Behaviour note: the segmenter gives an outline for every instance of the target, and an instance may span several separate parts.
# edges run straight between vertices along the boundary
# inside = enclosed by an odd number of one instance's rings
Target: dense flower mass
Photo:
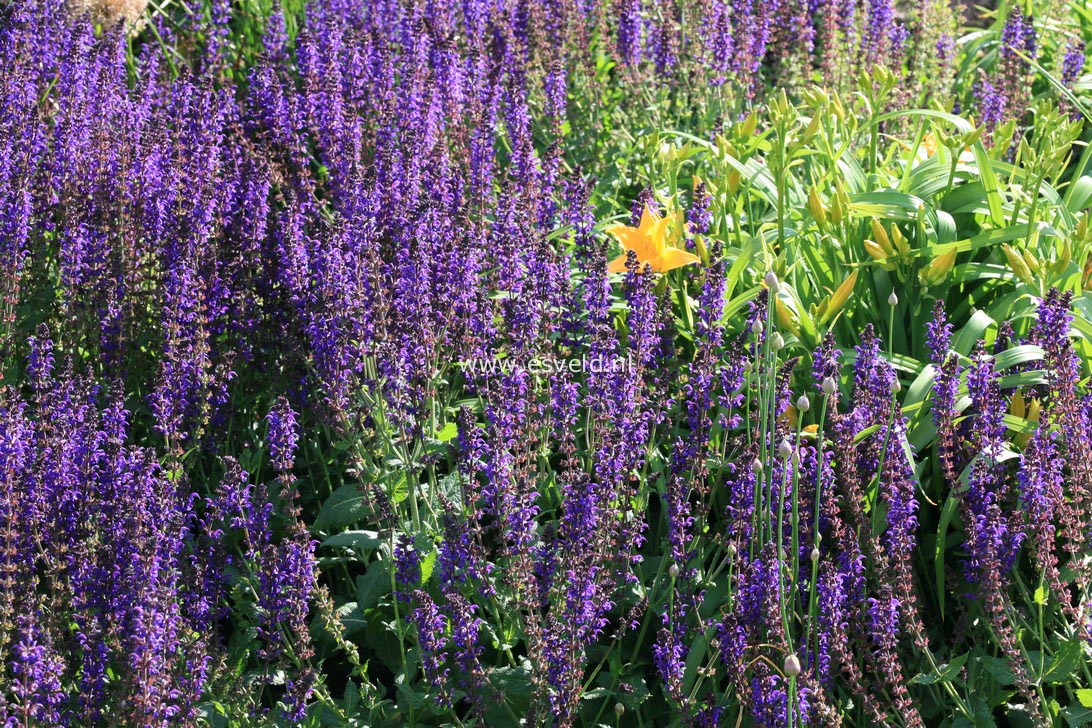
[[[0,720],[5,726],[528,725],[981,725],[990,714],[1021,725],[1079,721],[1092,619],[1088,597],[1092,535],[1092,397],[1086,387],[1092,265],[1087,159],[1080,156],[1087,18],[1058,23],[1058,7],[1008,6],[991,27],[967,34],[947,0],[341,0],[163,3],[0,0],[0,603]]]

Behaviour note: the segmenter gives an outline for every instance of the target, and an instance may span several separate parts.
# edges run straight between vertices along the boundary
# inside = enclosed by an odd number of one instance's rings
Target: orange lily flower
[[[623,225],[614,225],[607,229],[608,233],[615,237],[627,252],[631,250],[636,254],[639,264],[646,265],[655,272],[662,273],[687,265],[699,262],[699,258],[695,255],[667,243],[668,219],[659,216],[647,205],[642,214],[639,226],[635,228]],[[610,263],[608,270],[613,273],[625,272],[627,254],[625,252]]]
[[[936,137],[932,132],[929,132],[924,135],[923,142],[927,157],[932,157],[937,153],[938,145],[938,141]]]

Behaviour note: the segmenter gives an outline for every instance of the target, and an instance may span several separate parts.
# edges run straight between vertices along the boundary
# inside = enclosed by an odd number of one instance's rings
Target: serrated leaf
[[[911,684],[931,685],[932,684],[950,682],[956,679],[970,655],[967,653],[953,659],[948,663],[938,666],[937,672],[929,673],[921,673],[910,680]]]
[[[391,587],[390,576],[388,570],[388,561],[376,561],[369,564],[365,574],[357,578],[356,583],[357,599],[361,609],[369,609],[377,604],[383,595],[389,593]]]
[[[384,543],[377,532],[368,530],[351,530],[335,534],[324,540],[321,545],[325,547],[347,547],[359,549],[366,552],[378,549]]]
[[[1082,728],[1092,724],[1092,708],[1074,704],[1069,706],[1062,712],[1067,724],[1071,728]]]
[[[1083,647],[1082,640],[1078,637],[1073,637],[1065,643],[1060,650],[1056,653],[1053,661],[1042,677],[1043,682],[1050,684],[1057,684],[1068,682],[1073,672],[1080,666],[1083,655]]]
[[[1002,686],[1013,685],[1015,678],[1011,665],[1008,660],[991,656],[981,656],[978,660],[985,672],[990,675],[997,684]]]
[[[336,531],[359,522],[367,517],[370,513],[367,495],[354,484],[349,484],[340,487],[326,500],[314,521],[313,530],[318,531]]]

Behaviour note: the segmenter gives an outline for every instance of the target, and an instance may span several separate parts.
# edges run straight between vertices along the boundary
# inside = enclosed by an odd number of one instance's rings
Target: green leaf
[[[404,474],[399,474],[393,484],[389,488],[388,493],[391,499],[392,503],[397,504],[403,502],[409,496],[409,486],[407,478]]]
[[[382,596],[390,592],[391,586],[388,562],[384,561],[375,561],[368,564],[366,572],[357,578],[356,583],[357,600],[360,608],[365,610],[374,607],[379,601]]]
[[[368,496],[354,484],[347,484],[337,489],[326,501],[323,505],[313,524],[313,531],[336,531],[359,522],[369,516],[371,511],[368,501]]]
[[[1076,696],[1081,706],[1088,708],[1092,708],[1092,689],[1079,689],[1074,692],[1076,692]]]
[[[934,566],[936,586],[940,607],[941,619],[944,620],[945,606],[945,562],[947,535],[950,524],[955,514],[958,502],[954,493],[949,493],[941,512],[936,538]]]
[[[347,602],[339,607],[336,611],[338,621],[345,636],[349,636],[367,628],[367,620],[362,609],[361,610],[357,602]]]
[[[1076,705],[1071,705],[1062,712],[1067,724],[1071,728],[1082,728],[1092,724],[1092,709]]]
[[[497,668],[489,672],[490,683],[497,688],[501,698],[511,706],[511,710],[520,716],[528,713],[535,691],[535,687],[531,679],[531,671],[528,664],[518,666]],[[507,725],[511,723],[511,716],[500,701],[490,701],[486,725]]]
[[[1051,664],[1042,677],[1042,681],[1048,684],[1059,684],[1068,682],[1073,673],[1081,664],[1083,656],[1083,642],[1078,635],[1067,641],[1055,655]]]
[[[952,346],[955,351],[966,356],[970,353],[974,346],[983,336],[986,330],[997,323],[986,312],[979,310],[974,313],[966,324],[960,329]]]
[[[351,530],[335,534],[329,537],[322,542],[321,546],[334,548],[339,547],[347,547],[361,550],[365,552],[377,550],[384,542],[379,536],[378,532],[367,530]]]
[[[1004,202],[999,189],[999,183],[992,164],[984,147],[981,142],[974,142],[973,150],[976,160],[979,174],[986,194],[990,212],[991,222],[999,228],[1005,225],[1003,206]]]
[[[921,673],[910,680],[911,684],[931,685],[932,684],[950,682],[958,678],[959,674],[971,654],[967,653],[953,659],[948,663],[939,666],[936,672],[930,673]]]
[[[1000,370],[1011,368],[1018,365],[1033,361],[1042,361],[1044,353],[1040,347],[1033,345],[1019,345],[1011,348],[997,354],[994,360],[995,369]]]
[[[875,217],[881,219],[895,219],[905,221],[913,221],[917,220],[919,206],[924,206],[924,201],[913,195],[891,191],[880,191],[850,195],[850,209],[860,215]]]
[[[1076,180],[1067,194],[1067,198],[1066,205],[1069,210],[1074,213],[1080,212],[1092,199],[1092,177],[1085,175]]]
[[[436,435],[435,439],[436,439],[442,442],[447,442],[455,438],[458,434],[458,428],[455,422],[447,422],[444,426]]]
[[[957,115],[942,111],[927,109],[904,109],[890,112],[874,117],[872,123],[877,124],[887,120],[903,117],[918,118],[927,118],[946,122],[952,125],[961,133],[968,133],[974,130],[973,125],[965,119]]]
[[[430,551],[420,563],[421,581],[422,585],[428,582],[434,570],[438,554],[438,552],[435,548]]]
[[[1010,663],[1007,659],[984,655],[978,658],[978,661],[981,665],[984,671],[1000,686],[1006,686],[1014,684],[1015,680],[1015,676]]]

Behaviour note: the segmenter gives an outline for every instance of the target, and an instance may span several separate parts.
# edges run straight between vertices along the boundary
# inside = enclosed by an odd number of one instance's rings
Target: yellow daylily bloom
[[[937,153],[938,145],[938,141],[935,134],[933,132],[929,132],[924,135],[923,142],[927,157],[932,157]]]
[[[621,225],[614,225],[607,229],[608,233],[617,239],[627,252],[631,250],[635,253],[639,264],[649,266],[654,272],[663,273],[687,265],[699,262],[699,257],[668,243],[667,239],[669,219],[658,215],[647,205],[637,228]],[[608,270],[613,273],[625,272],[627,255],[624,253],[610,263]]]

